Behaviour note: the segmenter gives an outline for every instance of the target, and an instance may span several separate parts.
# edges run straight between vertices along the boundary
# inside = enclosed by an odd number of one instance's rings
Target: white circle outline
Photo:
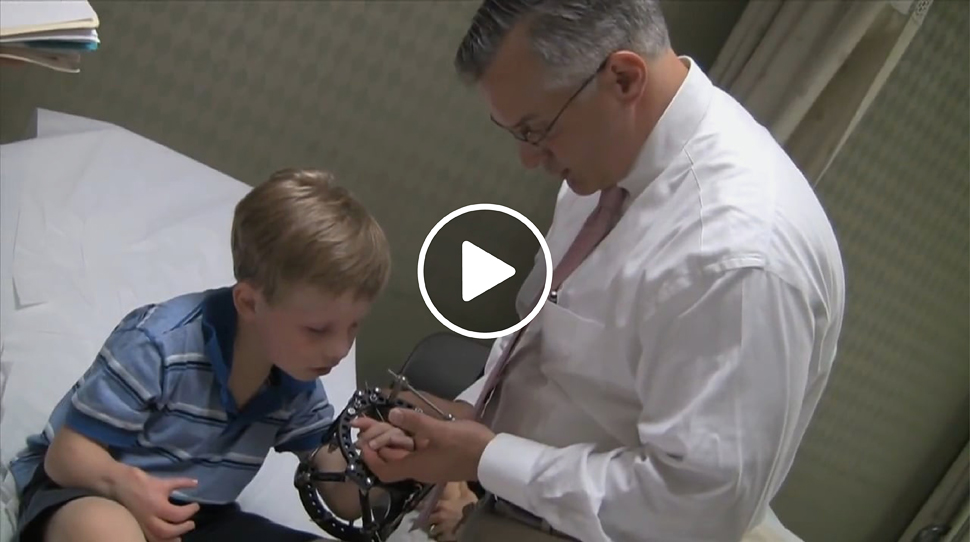
[[[426,305],[438,321],[454,332],[473,339],[496,339],[520,330],[533,320],[541,310],[551,290],[552,276],[552,260],[550,250],[543,236],[535,225],[523,215],[515,210],[498,204],[481,203],[468,205],[453,211],[440,220],[431,230],[424,240],[418,256],[417,273],[418,284],[421,295]],[[442,315],[431,300],[427,292],[424,275],[424,268],[427,249],[435,236],[444,226],[456,217],[475,211],[481,210],[501,212],[516,219],[528,227],[539,242],[544,257],[546,273],[542,295],[530,313],[516,324],[506,329],[492,332],[478,332],[465,329],[453,323]]]

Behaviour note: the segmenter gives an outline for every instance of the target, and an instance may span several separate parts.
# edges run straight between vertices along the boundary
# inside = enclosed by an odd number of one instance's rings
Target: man
[[[771,538],[769,503],[783,482],[831,371],[843,315],[844,275],[836,238],[813,190],[769,133],[729,96],[714,86],[695,62],[672,52],[658,0],[484,1],[457,53],[457,71],[480,89],[495,123],[516,137],[521,161],[528,168],[541,167],[563,183],[547,238],[557,270],[589,216],[601,214],[600,198],[620,192],[619,221],[566,279],[522,335],[496,340],[485,373],[493,374],[510,342],[517,341],[494,395],[479,381],[453,403],[439,401],[460,419],[451,423],[413,412],[395,412],[390,421],[416,436],[417,452],[363,452],[377,475],[386,480],[412,478],[432,482],[474,480],[491,494],[465,519],[462,540],[544,540],[564,536],[587,541],[729,541]],[[538,266],[523,285],[518,308],[524,315],[540,291],[545,270]],[[472,407],[483,391],[488,401],[480,419]]]

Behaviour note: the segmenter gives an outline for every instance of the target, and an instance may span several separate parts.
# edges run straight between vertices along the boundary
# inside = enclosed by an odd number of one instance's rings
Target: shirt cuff
[[[530,490],[533,476],[534,466],[547,447],[543,444],[506,433],[500,433],[487,445],[480,460],[477,472],[479,481],[483,488],[497,496],[527,510],[532,509],[529,502]]]

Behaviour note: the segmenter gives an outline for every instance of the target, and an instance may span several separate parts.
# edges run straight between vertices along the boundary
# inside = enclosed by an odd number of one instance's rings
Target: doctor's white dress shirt
[[[833,366],[844,307],[844,274],[836,236],[811,186],[768,132],[731,97],[716,87],[690,58],[681,58],[690,67],[686,81],[646,142],[632,170],[620,185],[629,191],[628,205],[618,225],[564,284],[555,303],[548,300],[521,340],[497,397],[491,401],[484,417],[498,435],[483,453],[478,474],[484,489],[547,520],[554,528],[584,541],[736,541],[764,520],[770,502],[784,480]],[[596,204],[598,195],[579,197],[562,186],[546,238],[556,264]],[[539,294],[545,271],[540,256],[517,299],[521,315],[529,311],[525,303]],[[473,404],[483,388],[484,376],[458,398]],[[495,341],[485,369],[491,371],[508,338]]]

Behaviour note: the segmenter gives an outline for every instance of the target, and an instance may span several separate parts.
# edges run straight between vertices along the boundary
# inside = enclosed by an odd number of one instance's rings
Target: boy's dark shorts
[[[258,515],[242,511],[236,503],[224,505],[202,505],[199,512],[193,518],[197,527],[181,537],[182,542],[219,542],[223,541],[244,542],[250,541],[307,542],[328,538],[324,533],[316,535],[291,529],[273,522]],[[96,495],[85,490],[63,488],[51,480],[41,464],[22,492],[18,521],[19,542],[43,542],[45,528],[50,518],[59,508],[76,499]]]

